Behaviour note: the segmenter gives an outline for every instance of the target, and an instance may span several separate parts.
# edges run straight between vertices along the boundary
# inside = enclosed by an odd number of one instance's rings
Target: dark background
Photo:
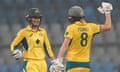
[[[117,72],[120,62],[120,48],[119,50],[120,44],[120,0],[0,0],[0,72],[20,72],[22,65],[22,59],[21,59],[17,61],[13,58],[12,57],[10,50],[10,44],[19,29],[20,29],[26,26],[27,24],[26,19],[25,21],[25,16],[28,10],[35,7],[40,8],[40,9],[42,12],[43,16],[42,20],[41,27],[44,27],[47,31],[49,38],[50,41],[52,45],[55,55],[57,55],[58,51],[63,40],[63,35],[66,27],[69,23],[67,19],[67,12],[68,8],[74,5],[78,5],[82,7],[84,10],[86,17],[85,17],[87,22],[92,22],[100,24],[104,24],[105,19],[104,15],[100,14],[97,10],[97,7],[100,6],[102,1],[104,1],[109,2],[113,4],[113,10],[111,15],[112,17],[112,26],[113,26],[111,30],[107,32],[101,33],[95,36],[95,37],[93,40],[92,46],[91,61],[91,72]]]

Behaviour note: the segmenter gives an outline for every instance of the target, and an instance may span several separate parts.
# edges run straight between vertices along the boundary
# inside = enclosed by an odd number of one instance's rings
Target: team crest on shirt
[[[40,42],[40,40],[38,38],[36,41],[36,44],[39,44]]]

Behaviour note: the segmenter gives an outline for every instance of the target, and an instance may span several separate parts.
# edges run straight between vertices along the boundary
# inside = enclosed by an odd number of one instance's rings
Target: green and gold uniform
[[[82,23],[78,21],[73,24],[69,25],[68,24],[66,31],[64,35],[65,38],[67,38],[71,39],[71,41],[69,45],[69,47],[67,51],[66,57],[67,61],[66,66],[66,71],[69,72],[88,72],[90,71],[89,67],[90,55],[91,42],[94,34],[99,33],[100,31],[100,26],[96,24],[92,23]]]
[[[40,28],[39,29],[39,30],[35,32],[35,30],[34,32],[30,26],[27,26],[27,27],[20,30],[17,35],[13,42],[12,41],[11,48],[12,53],[21,42],[23,46],[23,56],[25,61],[24,62],[24,72],[47,72],[47,66],[45,58],[46,54],[47,53],[49,57],[54,57],[50,44],[48,39],[47,34],[45,30],[46,29]]]

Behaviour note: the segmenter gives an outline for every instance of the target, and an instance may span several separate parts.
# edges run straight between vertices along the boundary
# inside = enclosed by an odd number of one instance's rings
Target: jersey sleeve
[[[44,31],[45,38],[44,41],[45,39],[44,43],[45,53],[46,53],[48,57],[54,57],[54,54],[53,54],[51,46],[47,35],[46,31]]]
[[[73,38],[73,33],[71,28],[70,27],[69,25],[66,29],[65,34],[64,32],[64,37],[71,39]]]
[[[17,34],[16,36],[12,42],[10,46],[12,52],[13,52],[22,40],[24,38],[24,34],[23,30],[20,30]]]
[[[100,31],[100,25],[98,24],[92,24],[92,30],[94,34],[97,33],[101,32]]]

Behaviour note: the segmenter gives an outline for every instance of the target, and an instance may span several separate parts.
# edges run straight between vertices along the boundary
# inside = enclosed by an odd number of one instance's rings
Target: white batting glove
[[[53,63],[50,67],[50,72],[62,72],[60,71],[64,70],[64,64],[63,66],[62,61],[61,63],[59,58],[56,59],[51,62]]]
[[[13,51],[13,54],[12,54],[15,59],[17,59],[22,58],[22,54],[21,50],[17,49]]]
[[[105,14],[110,14],[113,9],[113,7],[111,3],[103,2],[102,1],[102,6],[101,6],[97,8],[100,13]]]
[[[50,67],[50,72],[62,72],[60,71],[64,70],[64,65],[62,64],[52,64]]]

